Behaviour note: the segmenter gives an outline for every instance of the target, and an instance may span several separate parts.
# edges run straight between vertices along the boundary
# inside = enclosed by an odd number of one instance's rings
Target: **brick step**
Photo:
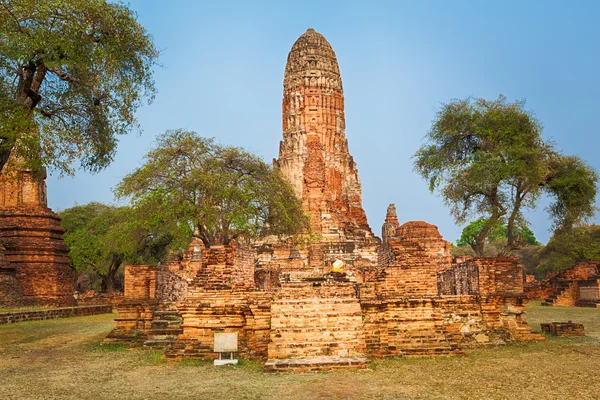
[[[335,332],[358,331],[362,331],[362,326],[358,325],[352,325],[345,327],[339,326],[325,328],[316,326],[301,327],[295,326],[275,327],[271,326],[271,332],[275,333],[284,334],[309,333],[312,332],[323,334],[324,333]]]
[[[320,357],[316,357],[297,359],[299,358],[287,359],[271,359],[266,362],[264,368],[265,372],[299,372],[322,371],[330,371],[342,369],[367,369],[369,362],[366,357],[358,357],[354,358],[346,357],[333,357],[324,356]]]
[[[283,305],[306,304],[328,304],[351,303],[356,303],[358,302],[357,298],[353,297],[344,297],[324,298],[320,298],[312,298],[290,299],[279,299],[273,302],[273,305]]]
[[[323,332],[297,333],[292,335],[283,335],[279,336],[276,332],[271,335],[271,343],[285,344],[292,340],[298,340],[317,343],[320,342],[348,342],[361,340],[361,332],[356,331],[354,332],[337,332],[335,333]]]
[[[174,335],[176,336],[184,332],[182,328],[166,328],[154,329],[154,328],[150,330],[149,335]]]
[[[168,339],[164,340],[158,339],[149,339],[144,342],[143,345],[144,348],[169,348],[172,346],[176,339]]]
[[[166,329],[180,326],[182,321],[179,319],[177,320],[152,320],[151,323],[151,329]]]
[[[270,358],[294,358],[320,356],[362,356],[366,351],[366,346],[363,340],[344,340],[346,341],[322,342],[298,342],[270,343],[268,346],[268,353]]]
[[[178,336],[183,332],[177,333],[165,333],[167,334],[155,333],[151,332],[147,337],[148,340],[177,340]]]
[[[402,348],[402,356],[407,357],[414,357],[435,356],[454,355],[463,353],[461,350],[454,346],[446,346],[442,347],[429,347],[407,348]]]
[[[362,314],[361,310],[354,310],[340,311],[336,312],[331,310],[303,310],[275,310],[270,311],[273,316],[272,319],[276,319],[303,318],[325,318],[344,317],[348,318],[357,317],[362,319]]]
[[[337,327],[345,327],[362,326],[359,316],[351,316],[358,321],[352,321],[344,322],[340,321],[340,316],[333,316],[329,317],[323,316],[306,317],[298,316],[299,317],[281,318],[273,318],[271,321],[271,329],[280,328],[302,328],[300,329],[315,327],[326,329]]]
[[[581,307],[588,307],[593,308],[600,307],[600,300],[579,300],[576,302],[576,306]]]
[[[155,310],[154,312],[153,310],[153,315],[158,316],[179,316],[179,311],[177,310]]]

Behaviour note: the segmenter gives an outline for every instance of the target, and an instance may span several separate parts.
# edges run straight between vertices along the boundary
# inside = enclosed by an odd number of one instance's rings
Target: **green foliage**
[[[537,268],[538,273],[542,274],[546,272],[558,272],[569,268],[579,262],[583,262],[596,261],[600,260],[600,225],[588,225],[574,228],[568,231],[560,231],[554,234],[551,238],[548,243],[538,256],[540,264]]]
[[[130,197],[134,208],[140,213],[140,217],[151,226],[158,224],[170,224],[178,226],[180,230],[197,230],[199,236],[207,246],[215,244],[226,244],[233,240],[249,240],[261,234],[293,234],[302,230],[306,225],[306,218],[302,212],[300,203],[290,186],[279,174],[257,157],[239,148],[218,145],[211,139],[203,138],[196,133],[182,130],[170,130],[158,137],[156,146],[146,155],[144,165],[125,177],[115,190],[117,198]]]
[[[112,161],[117,142],[117,136],[126,133],[136,126],[135,112],[145,99],[152,100],[155,93],[152,70],[158,56],[151,37],[136,20],[136,15],[124,4],[102,0],[0,0],[0,170],[5,165],[12,148],[36,165],[49,165],[67,173],[73,172],[72,161],[79,159],[83,168],[94,172],[103,168]]]
[[[462,230],[461,237],[456,241],[456,245],[460,247],[465,246],[474,246],[476,242],[475,241],[483,229],[487,221],[481,218],[470,223]],[[506,230],[501,221],[496,221],[489,231],[486,239],[488,243],[505,237]]]
[[[476,239],[480,234],[486,224],[486,220],[482,219],[478,219],[468,224],[462,231],[461,236],[456,242],[456,247],[469,246],[474,247],[476,244]],[[486,244],[491,244],[502,240],[508,238],[508,229],[501,221],[497,221],[489,230],[486,239]],[[519,226],[515,228],[516,235],[518,236],[519,241],[525,245],[537,245],[541,244],[537,240],[532,230],[526,226]]]
[[[64,239],[70,248],[70,261],[71,267],[80,273],[95,273],[102,278],[103,291],[112,291],[114,278],[124,262],[143,263],[154,263],[164,258],[171,238],[168,234],[157,232],[150,232],[137,222],[135,213],[128,207],[118,207],[110,206],[99,203],[90,203],[86,205],[72,207],[61,212],[62,224],[66,231]]]
[[[594,170],[577,157],[561,155],[548,143],[541,139],[541,126],[532,114],[523,108],[524,102],[507,103],[506,98],[501,95],[496,101],[477,99],[458,100],[444,105],[438,114],[427,137],[427,141],[415,154],[415,170],[429,181],[430,190],[440,190],[457,223],[464,223],[469,216],[480,216],[485,221],[472,242],[477,255],[483,255],[486,238],[493,234],[499,222],[506,226],[507,240],[502,255],[524,246],[525,232],[519,232],[519,227],[528,226],[523,214],[524,209],[534,208],[539,197],[545,192],[553,198],[554,202],[548,209],[556,230],[567,229],[574,224],[593,216],[598,177]]]

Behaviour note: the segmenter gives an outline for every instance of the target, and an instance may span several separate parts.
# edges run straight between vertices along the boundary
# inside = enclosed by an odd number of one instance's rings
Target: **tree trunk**
[[[114,290],[114,278],[117,272],[123,261],[123,257],[119,255],[113,255],[110,265],[106,274],[102,276],[102,291],[106,293],[112,293]]]
[[[19,78],[15,95],[15,99],[18,106],[30,113],[30,117],[33,118],[33,111],[42,98],[38,91],[39,91],[46,76],[47,70],[41,60],[36,62],[30,61],[26,64],[22,66],[19,72]],[[19,135],[23,133],[17,131],[18,127],[15,127],[15,133],[4,135],[0,149],[0,171],[2,171],[7,163],[17,141]]]

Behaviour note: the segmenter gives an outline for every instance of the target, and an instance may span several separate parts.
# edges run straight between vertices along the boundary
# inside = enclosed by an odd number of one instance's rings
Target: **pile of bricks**
[[[585,336],[584,325],[582,324],[573,323],[571,320],[567,322],[562,322],[542,323],[541,326],[542,332],[551,334],[555,336],[559,336],[576,337]]]

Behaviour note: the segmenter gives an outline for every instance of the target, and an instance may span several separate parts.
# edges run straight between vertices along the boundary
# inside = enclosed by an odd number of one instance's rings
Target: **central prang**
[[[361,186],[356,165],[349,151],[345,131],[344,100],[342,82],[336,56],[331,46],[323,36],[310,28],[295,42],[288,56],[285,72],[282,112],[283,130],[283,140],[280,145],[279,158],[275,164],[291,183],[298,197],[302,199],[304,211],[311,215],[311,226],[313,233],[321,234],[324,240],[343,241],[347,240],[372,241],[374,237],[362,206]]]

